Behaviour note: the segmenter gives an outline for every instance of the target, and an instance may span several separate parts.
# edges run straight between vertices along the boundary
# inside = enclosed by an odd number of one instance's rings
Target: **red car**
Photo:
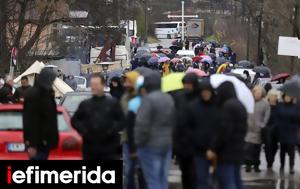
[[[23,105],[17,104],[7,104],[3,105],[0,105],[0,160],[27,160],[28,156],[25,151],[25,147],[23,137],[23,132],[22,115]],[[82,139],[78,133],[73,129],[70,122],[70,118],[68,114],[63,107],[59,106],[57,108],[58,117],[59,137],[59,146],[55,149],[50,152],[49,159],[52,160],[81,160],[82,156],[81,151]]]

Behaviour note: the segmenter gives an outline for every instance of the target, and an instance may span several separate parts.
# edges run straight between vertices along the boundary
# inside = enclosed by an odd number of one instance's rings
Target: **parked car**
[[[85,77],[79,76],[74,76],[75,79],[77,83],[77,89],[78,91],[83,90],[85,90],[87,87],[87,79]]]
[[[0,105],[0,160],[27,160],[28,156],[25,151],[25,147],[23,137],[23,124],[22,117],[23,105],[19,104],[9,104],[5,105]],[[69,115],[63,107],[59,106],[57,107],[59,134],[59,143],[58,147],[50,152],[49,159],[54,160],[81,160],[82,156],[81,151],[82,139],[78,133],[72,128]]]
[[[70,92],[65,94],[61,99],[59,103],[59,105],[63,106],[69,114],[70,116],[74,116],[73,115],[77,109],[80,103],[85,100],[89,98],[91,98],[92,95],[90,91],[84,91],[80,92]]]

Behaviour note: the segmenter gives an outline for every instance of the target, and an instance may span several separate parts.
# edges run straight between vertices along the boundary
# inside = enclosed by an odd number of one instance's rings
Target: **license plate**
[[[25,144],[23,143],[8,143],[7,148],[8,152],[24,152],[25,150]]]

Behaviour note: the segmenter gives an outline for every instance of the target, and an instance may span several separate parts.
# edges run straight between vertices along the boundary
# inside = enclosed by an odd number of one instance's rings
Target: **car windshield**
[[[22,113],[17,111],[3,111],[1,112],[0,113],[0,131],[18,130],[22,130],[23,128],[23,126]],[[59,131],[67,131],[70,129],[65,119],[64,118],[62,113],[58,113],[58,127]]]
[[[85,84],[85,81],[87,81],[83,78],[75,77],[75,79],[77,83],[77,84],[81,85]]]
[[[91,94],[84,94],[80,95],[72,95],[66,96],[66,97],[62,103],[61,105],[66,108],[69,112],[75,112],[77,109],[80,103],[85,100],[91,97]]]

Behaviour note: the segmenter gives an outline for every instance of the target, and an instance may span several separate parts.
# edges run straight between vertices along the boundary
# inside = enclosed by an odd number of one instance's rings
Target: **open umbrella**
[[[180,48],[180,47],[176,45],[173,45],[168,48],[171,49],[171,50],[176,52],[181,49]]]
[[[159,57],[158,63],[161,63],[166,62],[170,60],[170,58],[166,57],[161,57],[160,59]]]
[[[177,58],[173,58],[172,60],[171,58],[171,62],[175,64],[181,60],[182,59]]]
[[[189,67],[186,72],[187,73],[194,73],[198,76],[201,77],[205,77],[209,75],[203,71],[199,69],[196,69]]]
[[[217,63],[222,64],[226,62],[227,62],[229,61],[222,57],[217,57],[216,60]]]
[[[148,60],[148,64],[158,64],[159,58],[157,57],[152,57]]]
[[[149,75],[153,73],[153,72],[154,71],[149,68],[143,67],[139,67],[134,70],[134,71],[138,72],[140,75],[145,76]]]
[[[300,99],[300,76],[296,75],[298,76],[295,76],[290,80],[286,82],[283,86],[279,88],[279,90],[288,95]]]
[[[185,74],[183,73],[172,73],[162,78],[162,91],[165,92],[169,92],[181,89],[183,89],[183,85],[182,80],[184,78]]]
[[[264,78],[267,78],[271,77],[271,71],[268,67],[264,66],[256,66],[258,67],[254,67],[253,71],[260,74],[260,76]]]
[[[182,56],[181,61],[186,62],[192,62],[192,58],[185,56],[187,57],[183,57]]]
[[[238,62],[237,67],[240,68],[254,68],[254,66],[250,61],[246,60],[242,60]]]
[[[286,79],[290,77],[291,75],[288,73],[281,73],[279,74],[278,74],[274,76],[273,76],[271,81],[277,81],[282,79]]]
[[[202,56],[201,62],[206,62],[210,64],[212,64],[213,61],[211,57],[207,55],[203,55],[205,56]]]
[[[255,104],[253,96],[249,88],[241,81],[235,77],[222,74],[215,74],[210,77],[210,81],[213,87],[216,88],[220,86],[223,83],[227,81],[232,82],[233,84],[238,98],[245,107],[248,113],[253,113],[254,111],[254,106]]]

